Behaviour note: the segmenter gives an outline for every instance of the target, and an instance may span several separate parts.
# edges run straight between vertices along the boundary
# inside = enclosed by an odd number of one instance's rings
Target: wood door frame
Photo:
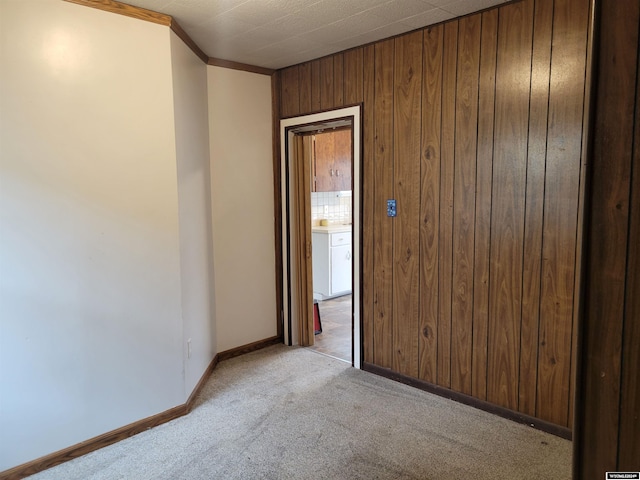
[[[362,221],[361,217],[362,199],[362,175],[361,171],[362,133],[362,122],[361,104],[343,108],[284,119],[280,121],[281,190],[282,260],[282,290],[283,332],[285,345],[297,345],[299,341],[299,333],[297,329],[297,322],[293,320],[294,311],[291,307],[296,289],[291,289],[292,279],[292,264],[290,220],[291,211],[289,200],[293,177],[290,171],[290,161],[291,143],[295,134],[333,125],[351,124],[353,134],[353,151],[352,174],[353,187],[352,200],[353,269],[352,282],[353,313],[352,344],[353,348],[352,363],[354,367],[360,369],[362,364],[362,336],[361,311],[362,261],[361,238]],[[311,281],[310,277],[305,281]]]

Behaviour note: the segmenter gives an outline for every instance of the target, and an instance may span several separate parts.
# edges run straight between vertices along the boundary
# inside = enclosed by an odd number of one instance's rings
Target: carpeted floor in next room
[[[347,363],[304,349],[278,345],[220,363],[206,385],[191,414],[31,477],[35,480],[143,479],[368,479],[475,479],[559,480],[570,478],[571,442],[351,367]]]

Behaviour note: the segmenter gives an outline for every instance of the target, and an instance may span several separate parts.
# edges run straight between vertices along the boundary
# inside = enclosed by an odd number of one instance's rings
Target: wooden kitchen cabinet
[[[344,191],[352,190],[352,136],[351,129],[342,129],[314,134],[313,139],[312,167],[313,173],[312,191],[319,192]]]

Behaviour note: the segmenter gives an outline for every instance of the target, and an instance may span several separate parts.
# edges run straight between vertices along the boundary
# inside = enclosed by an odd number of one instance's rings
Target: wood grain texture
[[[323,192],[331,192],[352,190],[352,177],[351,173],[352,157],[352,129],[339,129],[322,132],[314,135],[314,153],[312,161],[315,181],[312,191]]]
[[[1,472],[0,477],[4,480],[20,480],[26,477],[82,456],[94,451],[113,444],[154,427],[163,424],[187,414],[186,403],[165,411],[95,437],[67,448],[39,458],[35,460]]]
[[[318,60],[299,66],[299,81],[306,77],[303,70],[310,67],[312,108],[320,109],[339,100],[335,86],[343,85],[343,102],[363,104],[362,291],[362,325],[364,360],[392,370],[413,369],[415,360],[402,353],[418,351],[415,377],[530,415],[538,415],[539,395],[545,395],[545,416],[564,428],[570,424],[572,359],[575,348],[564,339],[576,337],[576,324],[556,319],[576,318],[579,283],[577,272],[580,220],[582,138],[586,133],[582,118],[587,29],[582,15],[590,0],[524,0]],[[415,94],[407,80],[406,41],[420,31],[424,37],[419,52],[421,61],[420,90]],[[540,350],[539,328],[551,342],[557,350],[552,356]],[[413,151],[419,151],[418,207],[415,203]],[[386,200],[398,199],[398,218],[386,217]],[[547,321],[539,323],[544,282],[547,295]],[[554,179],[545,179],[547,155],[554,155]],[[405,279],[415,278],[412,261],[419,255],[417,289]],[[551,375],[538,370],[539,359],[550,366]],[[561,91],[565,81],[571,85],[565,103]],[[417,245],[414,238],[414,224],[418,230]],[[582,76],[583,88],[574,82]]]
[[[395,41],[394,84],[394,166],[395,196],[398,207],[398,217],[394,218],[393,285],[394,304],[393,325],[394,352],[393,359],[393,368],[397,372],[414,377],[418,377],[418,329],[420,249],[419,244],[420,183],[421,94],[422,90],[422,55],[423,31],[417,31],[412,34],[399,37]]]
[[[444,24],[444,38],[442,92],[441,158],[440,177],[439,262],[439,299],[437,381],[439,385],[449,388],[451,384],[451,358],[452,286],[453,248],[453,216],[455,161],[455,111],[456,93],[458,20]]]
[[[335,173],[333,180],[333,186],[332,191],[342,191],[353,190],[352,177],[351,173],[352,169],[353,156],[352,141],[352,128],[347,129],[341,129],[333,131],[334,141],[334,151],[333,166]]]
[[[521,319],[522,264],[524,213],[524,195],[526,179],[527,142],[533,7],[533,1],[526,1],[510,4],[500,9],[499,19],[496,84],[493,177],[493,187],[492,198],[501,200],[492,204],[490,283],[491,281],[488,353],[488,374],[487,399],[493,403],[512,409],[517,409],[518,401],[519,366],[519,350]]]
[[[216,354],[208,366],[188,398],[185,404],[186,409],[188,414],[192,411],[195,406],[196,399],[201,393],[209,378],[217,366],[220,360],[219,356],[220,355]],[[282,344],[282,337],[275,337],[279,339]]]
[[[306,114],[312,112],[312,63],[304,63],[299,66],[299,114]]]
[[[420,300],[419,325],[419,378],[435,384],[437,380],[437,354],[439,275],[438,264],[439,252],[438,248],[440,184],[440,142],[442,99],[442,82],[443,26],[439,25],[424,31],[423,66],[421,169],[420,228],[420,285],[419,296]]]
[[[522,317],[520,339],[518,410],[529,415],[535,415],[536,409],[538,370],[538,343],[543,227],[544,193],[547,147],[549,87],[553,17],[553,2],[544,1],[535,3],[534,21],[535,27],[532,50],[532,63],[529,120],[527,170],[525,205],[525,222],[523,256],[522,302]]]
[[[283,118],[299,115],[300,111],[300,101],[299,70],[298,66],[294,66],[281,71],[281,114]]]
[[[375,62],[374,145],[375,185],[373,246],[374,244],[374,363],[383,367],[392,368],[393,362],[393,219],[386,217],[386,200],[394,197],[393,133],[394,41],[390,40],[375,44]]]
[[[171,26],[172,17],[164,14],[112,0],[65,0],[65,1],[114,13],[167,26]]]
[[[293,199],[295,206],[293,218],[295,235],[292,243],[296,258],[293,264],[296,280],[295,285],[297,302],[295,313],[298,325],[299,345],[304,346],[310,346],[314,344],[313,295],[312,266],[311,208],[310,202],[311,182],[311,167],[313,152],[313,144],[311,135],[296,134],[294,143],[292,169],[295,180],[293,184]]]
[[[320,92],[321,110],[333,109],[334,105],[334,60],[331,55],[320,60]]]
[[[476,173],[476,198],[474,272],[474,311],[473,334],[472,394],[479,399],[486,400],[487,375],[487,344],[489,313],[489,287],[492,195],[493,144],[496,60],[497,42],[498,9],[493,9],[482,14],[482,22],[478,106],[478,135]]]
[[[311,112],[319,111],[322,108],[321,103],[321,66],[319,60],[315,60],[311,62]]]
[[[333,55],[333,59],[334,65],[333,69],[333,73],[334,87],[333,86],[334,95],[333,108],[338,108],[344,106],[344,54],[341,53]]]
[[[452,290],[451,389],[466,394],[472,393],[472,351],[475,236],[476,169],[479,73],[481,26],[481,15],[472,15],[459,20],[457,65],[454,188],[453,255]]]
[[[389,369],[382,368],[376,365],[364,363],[362,367],[364,371],[370,372],[434,394],[502,417],[552,434],[568,440],[572,440],[572,432],[565,427],[561,427],[521,413],[478,399],[475,397],[467,395],[418,379],[400,374]]]
[[[267,68],[208,56],[196,43],[179,24],[176,19],[168,15],[113,0],[63,0],[68,2],[90,7],[158,24],[169,26],[184,43],[206,64],[216,66],[270,76],[276,73],[274,69]]]
[[[264,75],[271,76],[275,71],[275,70],[267,68],[233,61],[211,57],[208,57],[207,64],[231,69]]]
[[[364,90],[363,75],[363,48],[357,48],[345,52],[344,57],[344,105],[351,105],[363,102],[364,98],[363,94]]]
[[[580,188],[578,203],[578,226],[576,234],[576,263],[573,309],[573,325],[571,349],[571,368],[570,377],[568,427],[573,431],[576,414],[576,407],[578,400],[575,395],[578,388],[579,353],[579,337],[583,316],[582,310],[583,304],[582,298],[585,260],[584,250],[585,246],[585,210],[588,199],[587,195],[588,189],[587,181],[589,170],[588,160],[590,152],[590,144],[589,140],[591,128],[592,109],[591,107],[594,88],[593,75],[595,60],[593,53],[594,38],[593,21],[594,10],[590,5],[587,39],[586,71],[583,114],[583,130],[582,139]]]
[[[375,203],[375,166],[374,162],[375,154],[374,134],[375,74],[375,48],[372,44],[363,49],[363,146],[361,159],[362,191],[362,279],[362,312],[361,316],[363,336],[363,361],[373,363],[374,359],[374,225],[375,212],[373,207]]]
[[[574,424],[576,417],[577,405],[580,400],[575,396],[578,389],[578,371],[581,367],[579,357],[580,335],[583,316],[583,303],[585,255],[586,236],[585,232],[586,206],[589,200],[587,194],[590,193],[588,182],[590,172],[589,159],[591,152],[590,136],[593,111],[593,102],[595,87],[594,67],[597,63],[594,53],[595,36],[594,5],[590,1],[589,10],[589,22],[587,32],[587,43],[586,66],[583,117],[582,123],[583,127],[581,159],[580,196],[578,202],[578,227],[576,237],[576,266],[574,292],[573,323],[572,342],[569,414],[569,428],[574,432]],[[573,461],[574,466],[576,462],[575,455]]]
[[[320,192],[329,192],[334,190],[332,183],[334,178],[332,173],[334,169],[335,147],[335,138],[333,132],[325,132],[314,135],[314,144],[313,167],[315,179],[315,187],[313,191]]]
[[[335,131],[336,156],[333,162],[336,172],[336,190],[339,191],[353,190],[353,181],[351,172],[353,163],[353,131],[350,127],[349,129],[339,130]]]
[[[580,177],[582,143],[581,139],[584,96],[586,35],[589,7],[587,3],[570,0],[555,0],[553,36],[563,38],[563,42],[554,42],[549,89],[549,128],[547,140],[547,157],[544,195],[545,199],[543,235],[540,316],[540,346],[538,363],[537,414],[540,418],[561,425],[568,425],[569,393],[575,262],[579,183],[574,180]],[[574,64],[570,72],[565,68],[570,61]]]
[[[194,54],[200,58],[205,64],[209,64],[209,58],[182,28],[176,20],[172,18],[170,25],[171,30],[190,48]],[[271,71],[270,75],[274,71]]]
[[[270,76],[276,73],[274,69],[267,68],[208,56],[196,43],[179,24],[176,19],[168,15],[113,0],[63,0],[65,1],[114,13],[170,27],[173,32],[206,64],[216,66]]]
[[[282,343],[284,339],[280,336],[274,336],[268,338],[223,351],[218,354],[218,361],[220,362],[262,349],[274,345]]]
[[[4,471],[0,472],[1,480],[19,480],[29,476],[79,457],[165,423],[190,413],[195,404],[195,400],[200,393],[219,362],[231,358],[283,342],[282,337],[276,336],[231,349],[215,355],[199,380],[186,403],[106,433],[54,453]]]
[[[640,382],[638,376],[640,369],[640,313],[640,117],[640,60],[637,65],[635,107],[635,126],[633,140],[632,169],[629,227],[629,244],[627,256],[625,299],[625,322],[623,328],[623,343],[620,416],[623,420],[619,427],[618,470],[636,470],[640,457]],[[640,17],[637,9],[630,12],[632,16]],[[636,32],[636,38],[640,39],[640,32]],[[638,50],[640,55],[640,42],[638,42]]]
[[[637,78],[639,9],[636,0],[626,0],[622,2],[603,1],[599,13],[599,36],[596,47],[599,63],[595,81],[597,85],[593,123],[593,134],[590,158],[591,174],[590,203],[586,210],[588,218],[583,322],[582,331],[581,375],[577,397],[580,401],[577,418],[579,435],[575,445],[574,478],[603,478],[606,471],[616,471],[618,466],[620,431],[622,425],[631,419],[621,417],[620,409],[621,393],[622,334],[625,317],[624,303],[626,291],[630,210],[629,201],[637,197],[630,196],[634,123],[637,119]],[[629,388],[638,383],[637,370]],[[639,434],[637,429],[631,437],[637,439]],[[639,208],[636,203],[630,208]]]

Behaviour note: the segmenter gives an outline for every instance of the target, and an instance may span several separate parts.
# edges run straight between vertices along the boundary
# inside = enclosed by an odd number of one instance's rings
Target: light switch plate
[[[387,216],[390,217],[397,217],[396,200],[394,199],[390,199],[388,200],[387,201]]]

